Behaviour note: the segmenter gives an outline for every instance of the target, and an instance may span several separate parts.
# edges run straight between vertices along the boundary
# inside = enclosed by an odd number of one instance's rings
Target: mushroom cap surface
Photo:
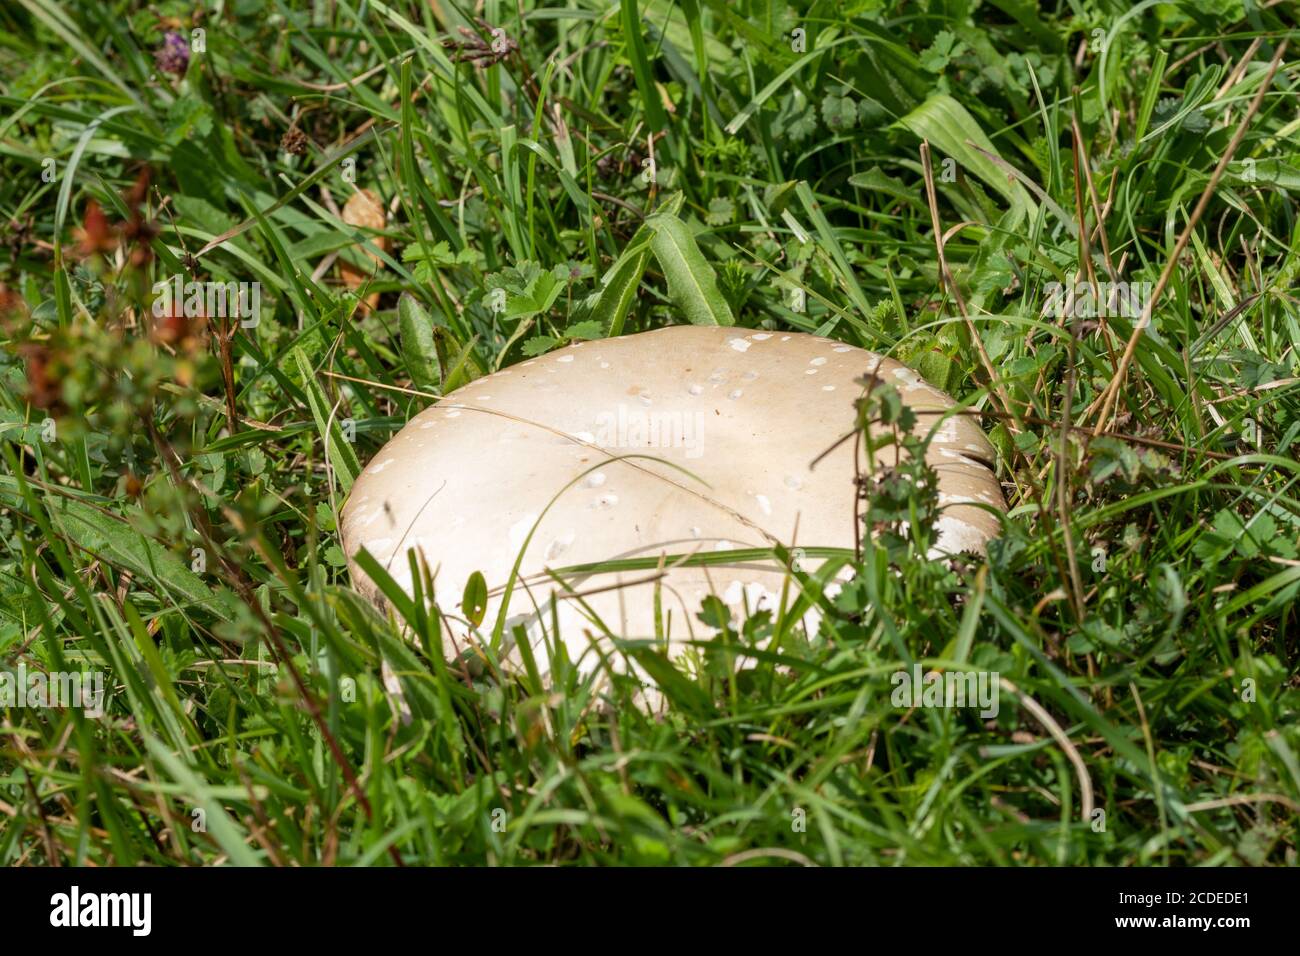
[[[771,556],[709,565],[562,575],[568,590],[547,571],[614,560],[770,548],[775,540],[793,548],[854,547],[855,491],[854,442],[844,441],[812,467],[812,462],[853,429],[861,376],[871,372],[894,385],[918,416],[917,433],[934,432],[926,456],[939,477],[938,553],[980,552],[999,529],[998,518],[980,505],[1006,510],[993,471],[994,451],[972,416],[942,416],[955,402],[898,361],[827,338],[798,333],[695,326],[676,327],[568,346],[473,381],[418,414],[377,454],[359,476],[343,511],[342,534],[355,586],[379,605],[383,598],[354,560],[363,545],[408,593],[412,587],[407,552],[415,548],[434,576],[434,600],[451,621],[444,636],[450,657],[489,637],[517,559],[520,563],[510,599],[507,634],[522,624],[543,675],[557,636],[584,673],[602,666],[596,647],[610,635],[665,640],[670,658],[715,632],[698,619],[703,599],[713,593],[740,615],[767,608],[775,613],[790,572]],[[475,570],[485,576],[490,598],[480,632],[473,634],[460,607],[465,585]],[[510,648],[501,660],[518,664],[518,648]],[[815,631],[816,610],[803,623]]]

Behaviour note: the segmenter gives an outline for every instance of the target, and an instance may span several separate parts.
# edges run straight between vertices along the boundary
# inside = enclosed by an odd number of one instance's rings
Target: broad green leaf
[[[459,351],[453,359],[448,348],[445,360],[440,363],[446,369],[442,387],[445,394],[481,376],[482,372],[474,355],[473,350],[479,337],[476,333]],[[450,334],[439,334],[446,331],[439,328],[435,341],[441,345],[450,339]],[[440,349],[440,360],[445,357]]]
[[[668,281],[670,299],[681,309],[692,324],[701,325],[730,326],[735,324],[729,307],[717,287],[715,272],[704,258],[694,238],[684,223],[675,217],[660,215],[651,220],[654,230],[651,247]]]
[[[621,335],[626,315],[640,283],[650,255],[649,243],[652,236],[648,230],[634,239],[602,278],[602,287],[592,312],[592,319],[606,329],[611,337]]]
[[[439,386],[439,372],[440,366],[436,347],[433,320],[427,311],[410,293],[405,293],[400,297],[398,305],[399,325],[402,357],[413,382],[422,387]]]
[[[848,181],[851,186],[871,191],[882,192],[894,198],[908,203],[916,208],[924,208],[922,197],[917,190],[908,186],[900,180],[888,175],[878,166],[873,166],[870,170],[850,176]]]
[[[995,155],[1000,155],[973,117],[959,102],[944,94],[935,94],[899,120],[898,124],[922,139],[930,142],[947,156],[953,159],[968,173],[978,178],[1002,195],[1012,206],[1032,215],[1037,207],[1023,186],[1009,178],[1008,173],[979,150]]]
[[[1233,161],[1229,164],[1224,177],[1226,181],[1249,187],[1273,187],[1300,195],[1300,169],[1277,158],[1259,159],[1247,158]]]
[[[66,534],[67,539],[92,554],[130,570],[139,579],[152,582],[161,592],[166,592],[179,603],[204,607],[228,621],[234,618],[237,601],[229,591],[212,589],[175,553],[134,528],[124,519],[93,505],[68,496],[50,497],[46,504],[51,521]],[[22,501],[15,482],[6,476],[0,482],[0,500],[8,503]]]
[[[482,622],[487,607],[488,593],[485,579],[481,572],[475,571],[470,576],[465,587],[462,602],[462,609],[467,619],[474,627],[478,627]]]

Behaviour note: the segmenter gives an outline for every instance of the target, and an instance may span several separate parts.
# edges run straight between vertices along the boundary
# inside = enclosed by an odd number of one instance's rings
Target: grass
[[[1300,804],[1298,322],[1300,151],[1294,7],[1286,3],[954,2],[484,1],[479,22],[451,2],[233,0],[226,4],[18,1],[0,9],[0,339],[0,653],[7,669],[105,672],[108,712],[9,706],[0,715],[0,861],[9,864],[462,864],[1295,865]],[[404,599],[384,617],[353,593],[336,527],[352,476],[433,395],[561,344],[689,321],[816,332],[898,357],[982,415],[1011,508],[986,560],[919,561],[921,529],[868,543],[819,634],[761,615],[735,623],[690,676],[652,661],[671,707],[662,720],[639,713],[623,680],[598,699],[564,668],[547,687],[488,668],[470,676],[441,657],[437,612]],[[890,675],[915,663],[1002,675],[1000,715],[892,705]],[[151,288],[171,278],[261,283],[260,322],[152,317]],[[1134,282],[1139,314],[1104,314],[1091,283]],[[382,222],[343,211],[359,187],[380,198]],[[384,690],[383,671],[399,675],[412,718],[402,722]],[[794,594],[827,604],[823,576],[793,578]],[[751,651],[779,630],[780,655]]]

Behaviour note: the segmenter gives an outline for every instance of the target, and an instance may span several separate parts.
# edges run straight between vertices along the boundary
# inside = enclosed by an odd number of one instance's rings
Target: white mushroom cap
[[[955,402],[899,362],[819,336],[685,325],[566,347],[474,381],[417,415],[380,451],[357,479],[343,513],[342,533],[356,587],[379,603],[377,590],[352,559],[363,546],[409,590],[408,550],[417,549],[435,576],[436,601],[445,614],[459,619],[462,593],[473,571],[483,572],[491,595],[479,640],[487,640],[520,550],[527,544],[509,606],[510,622],[525,624],[540,669],[546,673],[552,621],[549,598],[556,594],[560,641],[585,673],[602,666],[592,646],[606,631],[625,638],[667,637],[669,656],[712,633],[697,617],[703,598],[714,593],[738,611],[776,608],[788,573],[774,558],[707,567],[671,567],[656,585],[654,570],[610,572],[566,579],[582,600],[571,597],[545,570],[628,558],[785,546],[853,548],[855,515],[854,444],[846,441],[811,467],[813,461],[853,429],[861,376],[872,372],[894,385],[918,416],[917,433],[935,431],[926,456],[939,478],[938,552],[982,551],[1000,522],[980,505],[1006,510],[992,470],[993,450],[972,417],[944,414]],[[452,655],[472,644],[464,621],[450,628],[447,651]],[[656,586],[663,616],[655,628]]]

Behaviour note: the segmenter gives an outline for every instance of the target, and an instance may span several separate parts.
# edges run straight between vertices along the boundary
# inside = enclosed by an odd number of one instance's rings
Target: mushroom
[[[739,615],[777,606],[790,572],[774,555],[683,567],[671,557],[783,546],[853,548],[856,516],[854,443],[837,441],[853,429],[861,376],[871,372],[894,385],[917,416],[917,433],[933,431],[926,457],[939,477],[938,555],[982,551],[998,530],[1005,504],[991,468],[993,449],[972,417],[947,413],[956,403],[899,362],[822,336],[718,327],[682,326],[568,346],[476,380],[419,413],[377,454],[356,480],[343,513],[342,534],[354,581],[360,591],[381,606],[384,600],[354,559],[364,547],[404,589],[411,590],[409,550],[417,551],[433,578],[436,603],[447,619],[446,650],[453,657],[488,639],[510,584],[502,665],[520,665],[513,637],[525,633],[543,675],[558,639],[583,673],[628,664],[609,652],[608,637],[660,639],[671,658],[714,632],[699,619],[702,602],[712,593]],[[481,629],[474,629],[460,605],[466,584],[477,570],[487,580],[489,598]],[[555,574],[561,569],[631,558],[663,557],[663,568]],[[803,623],[815,633],[816,610]]]

